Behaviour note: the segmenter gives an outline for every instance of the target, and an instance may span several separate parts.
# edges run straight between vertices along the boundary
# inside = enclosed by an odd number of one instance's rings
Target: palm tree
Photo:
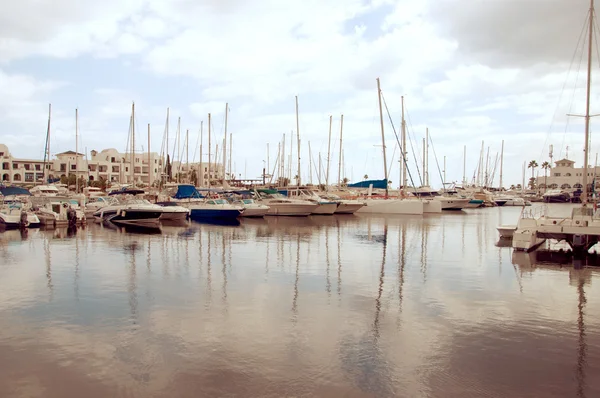
[[[343,178],[342,182],[342,186],[347,186],[347,185],[349,181],[349,179],[347,178]]]
[[[511,185],[509,189],[511,190],[515,190],[516,188],[514,184],[512,185]]]
[[[529,184],[531,184],[531,188],[534,189],[535,185],[535,179],[534,175],[535,171],[535,168],[538,167],[538,163],[534,160],[533,160],[529,162],[528,167],[532,169],[532,180],[529,181],[534,181]]]
[[[367,174],[366,173],[363,177],[365,181],[366,180],[369,178]]]
[[[547,171],[552,168],[551,167],[550,163],[548,161],[544,161],[541,166],[541,167],[544,171],[544,180],[545,190],[547,190]]]

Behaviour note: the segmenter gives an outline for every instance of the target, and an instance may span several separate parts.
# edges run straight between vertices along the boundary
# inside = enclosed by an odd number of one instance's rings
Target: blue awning
[[[349,189],[350,188],[368,188],[370,184],[373,184],[373,188],[378,189],[386,189],[387,185],[387,181],[388,180],[384,179],[382,180],[367,180],[352,184],[348,184]]]
[[[182,185],[178,185],[178,189],[176,193],[173,197],[173,198],[177,199],[204,198],[193,185],[188,185],[180,184]]]
[[[31,193],[26,189],[20,187],[10,186],[8,187],[1,187],[0,189],[0,193],[4,196],[24,195],[31,196]]]

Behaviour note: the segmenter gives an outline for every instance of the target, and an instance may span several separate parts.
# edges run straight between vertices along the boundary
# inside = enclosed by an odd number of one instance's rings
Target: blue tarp
[[[204,198],[193,185],[178,185],[178,189],[176,194],[172,197],[177,199]]]
[[[26,189],[18,187],[10,186],[8,187],[4,187],[0,188],[0,193],[4,196],[22,195],[26,195],[31,196],[31,193]]]
[[[373,188],[381,189],[385,189],[387,186],[387,181],[388,180],[384,179],[382,180],[367,180],[352,184],[348,184],[349,189],[350,188],[368,188],[370,184],[373,184]]]

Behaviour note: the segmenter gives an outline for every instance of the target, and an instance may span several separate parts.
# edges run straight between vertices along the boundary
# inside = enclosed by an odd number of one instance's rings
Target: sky
[[[326,164],[330,114],[333,118],[330,182],[338,180],[340,117],[343,113],[344,175],[352,181],[384,177],[376,79],[380,77],[381,89],[395,128],[399,133],[404,96],[408,143],[408,165],[415,185],[420,185],[423,138],[428,127],[431,137],[429,172],[431,185],[440,187],[445,155],[447,181],[463,180],[463,149],[466,145],[466,177],[471,181],[478,163],[483,140],[491,170],[504,140],[503,186],[521,183],[523,162],[549,160],[549,145],[553,145],[554,161],[567,156],[581,166],[583,159],[583,118],[565,116],[585,112],[586,35],[581,36],[589,6],[588,0],[292,0],[106,0],[102,2],[87,0],[24,0],[4,4],[0,24],[0,139],[17,158],[43,158],[49,102],[52,106],[51,154],[75,149],[75,108],[79,110],[79,150],[126,149],[132,101],[136,108],[136,151],[147,151],[147,130],[150,123],[151,150],[161,151],[168,107],[171,148],[180,116],[182,135],[189,129],[190,161],[198,158],[199,126],[204,125],[204,153],[206,158],[208,113],[212,113],[212,146],[223,138],[225,105],[229,103],[228,130],[233,136],[233,170],[242,177],[257,178],[267,162],[273,170],[282,136],[286,133],[286,159],[290,153],[290,133],[296,130],[295,99],[298,95],[302,182],[309,181],[309,141],[313,162],[312,182],[317,183],[318,153]],[[393,186],[399,182],[399,154],[394,130],[384,109],[387,161]],[[598,46],[594,45],[591,114],[600,113],[600,83]],[[600,149],[593,133],[596,119],[592,119],[590,163]],[[499,168],[497,164],[493,185],[499,185]],[[296,142],[294,137],[294,175],[296,167]]]

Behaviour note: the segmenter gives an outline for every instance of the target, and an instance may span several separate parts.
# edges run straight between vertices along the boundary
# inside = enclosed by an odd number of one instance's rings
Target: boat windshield
[[[251,199],[243,199],[242,202],[244,204],[252,204],[255,202]]]
[[[206,203],[211,204],[227,204],[227,201],[224,199],[213,199],[215,200],[210,200]]]

